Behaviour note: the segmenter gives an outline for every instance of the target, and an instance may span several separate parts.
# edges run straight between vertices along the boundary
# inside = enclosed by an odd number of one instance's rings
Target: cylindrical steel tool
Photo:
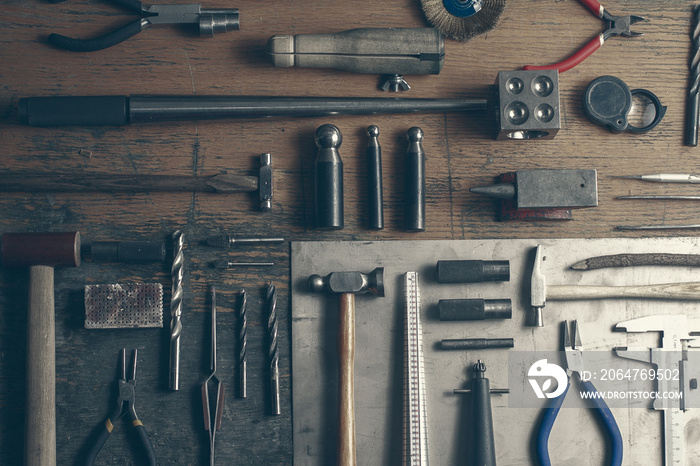
[[[425,155],[422,144],[424,134],[421,128],[417,127],[411,127],[406,134],[409,142],[406,155],[405,168],[406,172],[405,181],[406,219],[406,229],[409,231],[424,231],[426,228],[425,211],[425,192],[426,188],[425,169]]]
[[[31,126],[56,126],[75,125],[84,126],[125,125],[131,123],[238,118],[321,116],[348,114],[355,115],[427,112],[468,111],[486,111],[487,99],[424,99],[368,98],[290,97],[251,96],[243,97],[221,96],[75,96],[35,97],[19,99],[19,122]]]
[[[338,151],[342,141],[341,131],[333,125],[327,124],[318,128],[315,134],[315,140],[318,150],[314,168],[315,184],[315,199],[316,227],[320,229],[342,229],[344,224],[343,177],[343,164]]]
[[[382,165],[381,158],[381,148],[378,140],[379,130],[378,126],[372,125],[367,128],[367,133],[369,137],[368,146],[366,151],[367,159],[368,221],[368,228],[372,230],[379,230],[384,229],[383,203]]]
[[[329,34],[313,34],[277,35],[270,38],[267,45],[267,53],[275,67],[293,67],[330,68],[359,73],[378,74],[398,76],[400,81],[390,81],[381,88],[385,90],[411,89],[400,76],[404,74],[440,74],[445,57],[444,38],[437,28],[360,28]],[[397,83],[392,87],[391,82]]]
[[[495,444],[493,426],[491,403],[491,395],[489,379],[485,377],[486,365],[479,360],[474,366],[474,376],[472,383],[471,395],[473,423],[472,431],[474,435],[474,464],[481,466],[496,466]]]
[[[444,350],[478,350],[496,348],[510,348],[514,347],[514,340],[510,338],[489,339],[483,338],[476,338],[474,339],[444,339],[441,341],[440,348]]]
[[[101,241],[91,243],[91,259],[96,262],[113,262],[137,264],[141,263],[164,262],[166,253],[165,243],[162,241]]]
[[[439,314],[440,321],[484,320],[487,319],[510,319],[512,316],[512,304],[510,299],[493,299],[489,300],[477,298],[478,299],[452,299],[440,300],[438,304]]]
[[[457,260],[437,261],[437,275],[439,283],[469,283],[509,281],[510,277],[510,270],[509,261]]]

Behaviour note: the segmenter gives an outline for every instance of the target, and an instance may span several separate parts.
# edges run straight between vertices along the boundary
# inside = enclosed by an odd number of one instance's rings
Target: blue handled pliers
[[[584,391],[591,395],[587,398],[593,405],[599,418],[604,425],[612,447],[609,465],[614,466],[621,466],[623,454],[622,436],[613,415],[603,399],[599,397],[595,386],[589,380],[582,380],[581,375],[583,370],[582,347],[577,321],[574,319],[572,327],[573,343],[569,331],[568,321],[564,321],[563,342],[568,380],[566,389],[561,395],[553,399],[545,411],[538,431],[536,449],[540,466],[551,466],[548,449],[548,441],[554,423],[570,387],[572,374],[576,372],[581,383]]]

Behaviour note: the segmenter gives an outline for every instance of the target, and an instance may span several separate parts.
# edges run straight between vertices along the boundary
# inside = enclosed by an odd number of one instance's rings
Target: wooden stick
[[[339,414],[337,456],[337,466],[355,466],[356,460],[355,420],[354,405],[354,367],[355,345],[355,298],[353,293],[342,293],[340,297],[340,309],[338,335],[338,369],[339,373],[338,390]]]

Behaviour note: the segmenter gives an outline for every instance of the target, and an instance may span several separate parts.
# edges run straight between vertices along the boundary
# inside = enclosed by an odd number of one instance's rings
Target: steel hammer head
[[[10,267],[25,267],[37,265],[42,265],[54,267],[62,266],[67,267],[76,267],[80,265],[80,254],[81,244],[79,232],[63,232],[59,233],[5,233],[2,238],[2,265]]]
[[[371,273],[353,272],[333,272],[324,277],[315,274],[310,276],[308,282],[309,289],[314,292],[319,292],[323,291],[344,294],[346,293],[355,294],[371,293],[381,297],[384,296],[384,267],[377,267]]]

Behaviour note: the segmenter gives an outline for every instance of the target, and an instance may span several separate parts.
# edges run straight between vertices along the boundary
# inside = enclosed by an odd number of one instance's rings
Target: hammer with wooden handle
[[[80,232],[67,232],[65,233],[7,233],[2,236],[2,265],[9,267],[29,267],[30,274],[28,316],[27,351],[25,442],[25,466],[56,466],[56,419],[55,396],[55,322],[54,299],[54,266],[80,266]]]
[[[625,298],[642,299],[654,299],[680,301],[700,301],[700,282],[675,283],[634,286],[596,286],[574,285],[546,285],[546,279],[540,267],[542,261],[546,259],[543,255],[543,246],[537,245],[531,280],[531,305],[533,312],[532,326],[543,327],[542,310],[545,306],[547,300],[559,301],[570,300],[615,299]]]
[[[337,460],[337,466],[352,466],[356,465],[355,438],[354,389],[355,322],[355,294],[371,293],[381,297],[384,297],[384,267],[378,267],[368,274],[359,272],[333,272],[325,277],[314,275],[309,276],[308,285],[310,290],[316,292],[323,291],[340,294],[340,310],[338,333],[338,371],[339,377],[338,384],[339,424],[338,431]]]

